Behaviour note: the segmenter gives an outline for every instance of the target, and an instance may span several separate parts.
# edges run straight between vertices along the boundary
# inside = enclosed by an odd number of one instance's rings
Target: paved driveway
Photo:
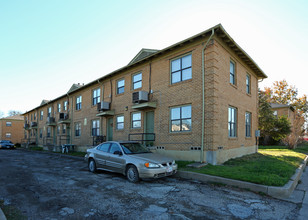
[[[142,181],[137,184],[129,183],[124,176],[105,172],[94,174],[88,172],[86,165],[83,161],[62,157],[58,155],[18,150],[0,150],[0,200],[4,200],[6,204],[10,204],[15,206],[31,219],[296,219],[299,211],[298,205],[290,202],[275,199],[239,189],[171,178],[167,178],[151,181]]]

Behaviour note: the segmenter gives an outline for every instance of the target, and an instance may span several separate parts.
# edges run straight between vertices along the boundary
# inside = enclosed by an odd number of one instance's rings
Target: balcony
[[[114,114],[114,110],[110,110],[110,103],[108,102],[99,102],[101,103],[97,103],[97,106],[98,114],[95,115],[98,116],[103,116],[101,117],[108,116],[113,116]]]
[[[49,126],[56,126],[57,125],[55,121],[55,118],[53,117],[47,117],[46,125]]]
[[[155,102],[144,102],[142,103],[133,105],[132,108],[135,109],[155,109],[157,107],[157,103]]]
[[[59,119],[58,124],[70,124],[71,122],[70,117],[69,119],[69,114],[67,113],[60,113],[59,115]]]
[[[27,123],[24,124],[24,129],[28,130],[29,128],[30,130],[30,125]]]
[[[30,127],[31,125],[32,130],[33,129],[37,128],[37,122],[31,122]]]

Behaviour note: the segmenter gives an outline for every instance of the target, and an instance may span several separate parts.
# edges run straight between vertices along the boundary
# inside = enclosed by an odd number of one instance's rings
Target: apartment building
[[[270,103],[271,107],[273,111],[273,114],[278,117],[281,116],[286,116],[289,120],[292,126],[295,119],[296,114],[295,111],[294,107],[290,105],[282,104]]]
[[[20,115],[14,115],[16,116],[11,116],[3,118],[0,118],[0,140],[9,140],[13,142],[14,144],[19,143],[21,143],[21,141],[23,137],[24,130],[23,127],[24,121],[24,117]]]
[[[94,145],[96,140],[138,140],[150,147],[153,151],[174,157],[179,160],[190,160],[206,162],[213,164],[220,164],[229,159],[256,152],[255,130],[258,126],[258,80],[268,77],[249,56],[228,34],[220,24],[201,33],[161,50],[143,49],[131,60],[128,65],[91,82],[85,85],[74,84],[67,93],[55,99],[49,101],[45,100],[40,105],[25,113],[25,139],[42,146],[59,146],[64,143],[74,144],[78,150],[84,150]]]

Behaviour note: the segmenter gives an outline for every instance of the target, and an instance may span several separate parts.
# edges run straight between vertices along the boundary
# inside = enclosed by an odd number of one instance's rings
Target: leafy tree
[[[268,101],[268,95],[264,92],[260,90],[259,91],[259,129],[261,133],[261,136],[260,141],[267,145],[271,138],[277,142],[281,140],[287,136],[291,131],[291,126],[289,120],[284,116],[277,117],[275,116],[274,115],[269,102]]]

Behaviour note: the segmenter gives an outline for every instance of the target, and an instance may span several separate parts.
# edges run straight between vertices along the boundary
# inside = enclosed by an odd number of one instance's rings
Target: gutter
[[[214,27],[212,30],[212,33],[202,49],[202,125],[201,142],[201,153],[200,162],[203,163],[204,161],[204,137],[205,127],[204,129],[205,123],[205,62],[205,57],[204,59],[205,50],[209,42],[212,38],[214,34]]]

